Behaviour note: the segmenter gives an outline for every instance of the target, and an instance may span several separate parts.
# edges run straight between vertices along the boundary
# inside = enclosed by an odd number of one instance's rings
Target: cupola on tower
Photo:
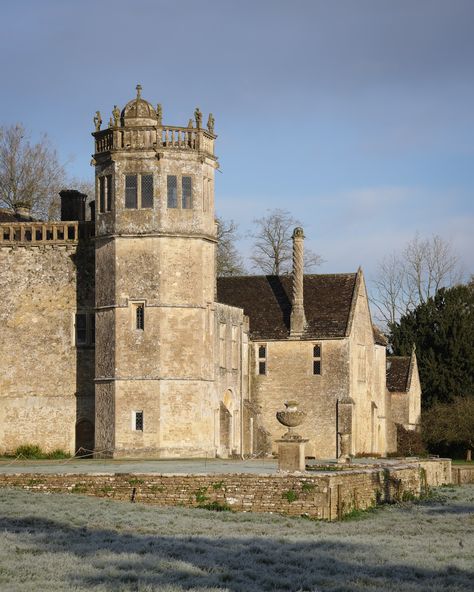
[[[204,129],[201,111],[197,108],[186,127],[163,125],[161,104],[154,106],[142,98],[139,84],[136,97],[121,110],[114,105],[108,126],[103,130],[100,112],[94,118],[96,197],[96,449],[109,456],[199,454],[213,450],[213,417],[210,402],[214,392],[213,349],[216,231],[214,213],[214,172],[218,165],[214,152],[214,121],[211,113]]]

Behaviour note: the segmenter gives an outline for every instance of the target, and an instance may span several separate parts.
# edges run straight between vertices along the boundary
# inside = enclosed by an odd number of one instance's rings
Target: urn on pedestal
[[[306,413],[298,409],[298,403],[292,400],[285,403],[286,409],[276,413],[277,420],[289,430],[277,441],[278,445],[278,467],[280,471],[292,472],[305,470],[305,464],[304,445],[308,440],[303,438],[293,430],[302,423],[306,417]]]

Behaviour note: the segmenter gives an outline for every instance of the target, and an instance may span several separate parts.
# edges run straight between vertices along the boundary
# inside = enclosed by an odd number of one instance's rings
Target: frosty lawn
[[[284,591],[385,591],[462,592],[474,589],[474,485],[460,488],[440,488],[434,499],[421,503],[382,508],[361,518],[337,523],[326,523],[269,515],[217,513],[204,510],[162,509],[109,500],[67,495],[47,495],[15,490],[0,490],[0,590],[24,592],[42,590],[144,591],[179,592],[183,590],[245,592],[265,590]]]

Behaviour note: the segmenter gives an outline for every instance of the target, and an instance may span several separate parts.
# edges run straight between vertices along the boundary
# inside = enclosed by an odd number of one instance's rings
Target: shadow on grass
[[[57,555],[55,590],[62,581],[64,588],[111,590],[226,590],[230,592],[277,591],[329,591],[352,592],[362,590],[377,590],[404,592],[437,592],[442,590],[471,591],[474,572],[447,566],[438,570],[414,567],[397,560],[388,560],[378,545],[342,543],[333,539],[312,542],[307,540],[294,542],[283,539],[233,537],[176,536],[144,535],[83,527],[73,527],[54,520],[27,516],[20,518],[0,517],[0,532],[16,536],[18,546],[12,552],[13,556],[20,554],[22,561],[38,561],[38,555]],[[64,553],[73,558],[66,561]]]

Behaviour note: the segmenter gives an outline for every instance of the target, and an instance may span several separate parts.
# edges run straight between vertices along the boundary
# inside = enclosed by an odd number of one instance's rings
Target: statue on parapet
[[[114,126],[119,126],[120,118],[120,111],[117,105],[114,105],[114,107],[112,113],[113,116]]]
[[[208,131],[212,134],[214,134],[214,130],[215,120],[212,113],[210,113],[208,119],[207,125]]]
[[[93,119],[94,124],[95,128],[95,131],[100,131],[102,120],[101,116],[100,111],[96,111],[96,113]]]
[[[200,107],[196,107],[194,114],[196,123],[196,128],[199,129],[202,127],[202,114],[199,108]]]
[[[158,125],[162,125],[162,106],[161,104],[157,104],[156,113],[157,117]]]

